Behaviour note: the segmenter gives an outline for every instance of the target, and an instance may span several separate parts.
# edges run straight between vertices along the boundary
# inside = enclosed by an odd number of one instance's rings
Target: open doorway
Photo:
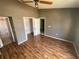
[[[33,19],[31,18],[29,18],[29,22],[30,28],[30,34],[34,35],[33,28]]]
[[[26,36],[27,34],[31,34],[31,33],[35,36],[40,34],[40,19],[38,18],[28,17],[24,17],[24,24]]]
[[[43,36],[45,28],[45,26],[44,28],[45,24],[45,19],[41,18],[40,21],[40,32]]]
[[[45,25],[45,19],[44,18],[40,18],[28,17],[23,17],[24,21],[24,26],[25,30],[26,38],[29,38],[29,36],[32,37],[30,36],[34,37],[32,36],[37,36],[41,34],[44,35]]]

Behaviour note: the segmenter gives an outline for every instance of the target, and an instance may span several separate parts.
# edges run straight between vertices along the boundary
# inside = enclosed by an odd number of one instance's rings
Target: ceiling
[[[43,4],[39,3],[39,7],[37,8],[41,9],[45,9],[58,8],[75,8],[79,7],[79,0],[44,0],[47,1],[52,1],[54,3],[50,5],[46,4]],[[35,7],[35,4],[33,3],[25,3],[30,6]],[[25,1],[33,1],[31,0],[22,0]]]

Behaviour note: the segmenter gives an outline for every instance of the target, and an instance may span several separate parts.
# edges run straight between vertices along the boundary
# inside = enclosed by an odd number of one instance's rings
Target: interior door
[[[27,39],[23,41],[26,41],[28,40],[27,36],[29,32],[29,21],[28,17],[23,17],[24,21],[24,26],[26,38]]]
[[[38,18],[33,18],[33,31],[34,35],[39,35],[40,33],[40,19]]]
[[[13,42],[12,36],[10,30],[9,23],[8,22],[8,18],[4,17],[0,17],[0,30],[1,40],[3,41],[3,45],[8,45],[8,44]]]

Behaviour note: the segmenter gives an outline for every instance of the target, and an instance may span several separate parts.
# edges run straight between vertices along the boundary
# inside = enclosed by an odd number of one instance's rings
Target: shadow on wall
[[[78,29],[78,25],[77,27],[79,20],[78,21],[79,14],[78,16],[79,13],[74,11],[77,11],[73,9],[74,10],[69,11],[71,12],[70,15],[71,13],[71,18],[72,22],[71,20],[71,26],[68,34],[67,39],[69,39],[73,41],[74,41],[75,38],[76,40],[76,33],[77,31],[76,30]]]
[[[71,12],[72,24],[70,31],[68,35],[68,40],[69,38],[72,39],[73,43],[74,43],[76,48],[78,52],[79,55],[79,12],[78,11],[79,9],[74,10],[74,8]]]
[[[68,34],[66,38],[68,40],[72,41],[74,44],[77,51],[78,56],[79,58],[79,11],[78,13],[79,9],[75,9],[77,10],[74,9],[72,10],[70,10],[71,18],[71,26]]]
[[[73,12],[72,17],[74,21],[75,25],[74,23],[74,29],[73,27],[74,31],[73,36],[74,37],[73,41],[78,51],[78,55],[79,53],[79,11],[78,13],[79,9],[75,10],[73,11],[75,12],[71,11]]]

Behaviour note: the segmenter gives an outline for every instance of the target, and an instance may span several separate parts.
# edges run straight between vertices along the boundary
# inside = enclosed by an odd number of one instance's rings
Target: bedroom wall
[[[45,17],[46,19],[45,33],[45,35],[48,35],[53,37],[60,38],[63,40],[67,40],[74,43],[75,46],[79,54],[79,8],[72,8],[74,9],[70,8],[66,9],[68,8],[64,9],[66,8],[62,9],[51,9],[39,10],[39,16],[41,17]]]
[[[46,19],[45,33],[47,35],[58,38],[67,39],[70,40],[68,41],[71,41],[70,37],[69,39],[68,39],[69,34],[70,35],[69,33],[71,30],[72,21],[70,11],[70,9],[47,9],[45,10],[39,10],[39,13],[40,17],[45,17]]]
[[[46,21],[45,34],[50,36],[64,39],[71,41],[72,41],[74,42],[76,46],[78,51],[79,51],[79,10],[78,8],[76,9],[51,9],[43,10],[39,10],[39,17],[46,17]],[[16,0],[0,0],[0,16],[8,16],[12,17],[15,30],[16,36],[18,43],[24,40],[25,40],[25,34],[23,20],[23,16],[28,17],[38,17],[38,10],[31,7],[23,4],[19,2]]]
[[[35,9],[29,6],[25,5],[21,3],[16,0],[0,0],[0,16],[8,16],[12,17],[13,21],[16,34],[17,40],[18,43],[23,41],[24,39],[25,41],[25,34],[23,20],[23,16],[30,17],[38,17],[38,13],[37,9]]]
[[[78,55],[79,58],[79,9],[74,9],[73,11],[72,9],[71,16],[72,14],[73,25],[72,26],[74,30],[73,35],[73,42],[77,51]]]

